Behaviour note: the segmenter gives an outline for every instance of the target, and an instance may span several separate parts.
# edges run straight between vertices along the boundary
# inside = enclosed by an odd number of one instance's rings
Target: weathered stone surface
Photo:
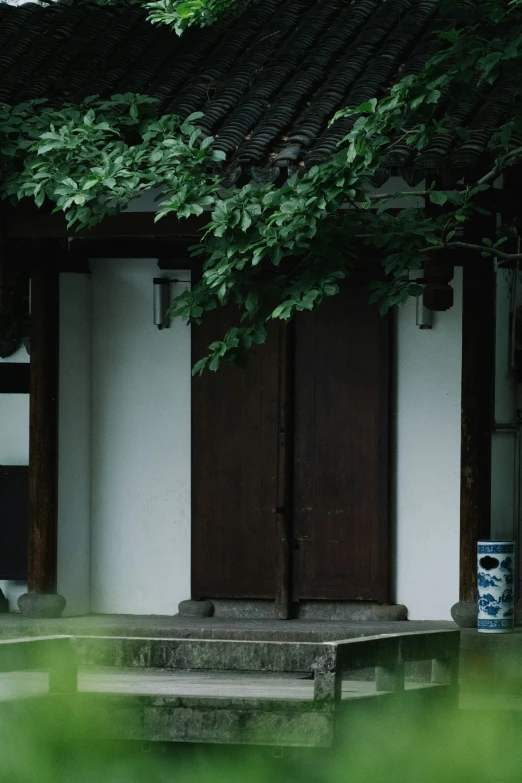
[[[162,698],[148,701],[142,698],[143,722],[143,739],[166,742],[179,741],[205,743],[307,747],[330,747],[333,741],[334,712],[311,709],[310,704],[306,702],[293,709],[283,702],[278,706],[255,699],[242,700],[240,705],[236,700],[216,699],[205,704],[203,700]]]
[[[18,607],[22,615],[33,618],[60,618],[66,605],[66,599],[62,596],[58,594],[47,594],[33,593],[29,592],[21,595],[18,601]]]
[[[401,605],[378,604],[374,602],[354,601],[339,602],[319,601],[302,601],[299,606],[299,619],[317,619],[333,621],[360,622],[390,622],[407,620],[408,614],[407,606]]]
[[[418,631],[454,629],[453,621],[363,622],[352,622],[298,619],[285,621],[275,620],[240,620],[214,617],[208,618],[173,616],[96,615],[35,620],[24,617],[18,612],[0,615],[0,638],[12,638],[24,636],[61,634],[79,636],[116,636],[156,638],[220,639],[225,640],[323,642],[380,634],[406,633]]]
[[[376,667],[376,691],[390,691],[395,692],[404,690],[404,665],[396,665],[394,666],[380,666]]]
[[[178,611],[180,616],[195,617],[212,617],[214,614],[214,604],[208,600],[193,600],[189,599],[180,602],[178,606]]]
[[[266,600],[213,599],[214,609],[214,616],[218,618],[235,619],[256,619],[261,620],[265,619],[269,620],[275,618],[275,606],[274,601]]]
[[[186,670],[213,670],[283,672],[311,672],[315,661],[331,652],[330,645],[289,642],[252,642],[216,640],[162,639],[87,637],[79,637],[73,640],[79,663],[84,665],[110,666]]]
[[[341,673],[334,670],[330,671],[316,670],[314,676],[314,700],[318,702],[335,702],[341,698],[342,684]]]
[[[478,604],[475,602],[462,601],[455,604],[451,607],[451,616],[457,625],[462,628],[476,628],[478,620]]]
[[[350,622],[390,622],[407,620],[408,610],[404,605],[382,605],[374,602],[356,601],[309,601],[305,600],[298,603],[297,610],[297,618],[305,620],[312,620]],[[275,617],[275,607],[273,601],[261,600],[245,600],[213,599],[215,609],[214,616],[219,618],[236,619],[271,619]]]

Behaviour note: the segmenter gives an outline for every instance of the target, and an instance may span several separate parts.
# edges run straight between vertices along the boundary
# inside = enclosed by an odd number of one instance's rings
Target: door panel
[[[245,370],[223,363],[217,372],[206,371],[192,383],[192,597],[274,598],[278,555],[278,539],[275,509],[278,505],[278,449],[280,374],[280,326],[275,323],[270,327],[267,344],[254,348]],[[201,326],[193,328],[193,361],[203,356],[209,344],[239,320],[237,311],[226,308],[209,314]]]
[[[266,345],[255,349],[245,370],[223,365],[216,374],[208,371],[192,380],[192,597],[276,598],[278,616],[284,617],[289,585],[291,599],[388,600],[388,426],[390,322],[368,306],[367,290],[346,286],[339,295],[326,300],[315,312],[299,314],[291,331],[273,322]],[[209,315],[201,327],[193,327],[193,360],[202,357],[208,345],[237,321],[237,311],[223,309]]]
[[[389,319],[380,317],[376,308],[368,307],[368,290],[345,286],[340,294],[327,300],[314,312],[298,314],[295,326],[295,449],[293,506],[294,564],[293,599],[388,599],[388,405]]]

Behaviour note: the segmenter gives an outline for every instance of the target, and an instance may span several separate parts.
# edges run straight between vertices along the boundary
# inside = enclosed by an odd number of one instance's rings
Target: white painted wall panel
[[[29,453],[29,394],[0,394],[0,464],[9,465],[28,465]]]
[[[395,525],[395,583],[396,601],[408,605],[410,620],[450,619],[450,608],[458,600],[459,580],[461,405],[461,325],[462,285],[461,270],[457,269],[454,282],[455,306],[447,312],[435,314],[433,330],[420,330],[415,324],[415,301],[411,300],[398,314],[397,321],[394,507]]]
[[[173,321],[171,328],[160,331],[152,323],[152,280],[158,273],[156,260],[100,260],[91,262],[93,291],[92,417],[92,611],[106,613],[151,614],[175,614],[179,601],[190,596],[190,328],[180,320]],[[182,287],[177,284],[172,293],[178,293]],[[176,273],[188,280],[188,273]]]
[[[90,609],[90,537],[91,515],[91,275],[74,273],[60,275],[60,328],[59,339],[60,361],[59,379],[58,536],[58,592],[67,599],[65,615],[75,615],[88,613]]]

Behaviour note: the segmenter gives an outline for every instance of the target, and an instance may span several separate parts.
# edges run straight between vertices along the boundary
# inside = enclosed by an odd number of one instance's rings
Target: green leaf
[[[44,154],[54,149],[57,149],[60,145],[56,143],[49,143],[51,144],[46,144],[38,147],[37,154],[39,155]]]
[[[194,145],[194,144],[201,134],[201,133],[200,129],[196,128],[190,135],[189,142],[189,146],[191,149]]]
[[[365,102],[358,107],[354,112],[361,113],[374,113],[378,102],[376,98],[372,98],[371,100]]]
[[[68,187],[73,190],[77,190],[78,188],[78,184],[72,178],[68,177],[67,177],[60,181]]]
[[[187,123],[192,123],[198,120],[203,118],[205,116],[203,112],[196,112],[192,113],[186,118],[184,122]]]
[[[441,96],[441,92],[438,90],[431,90],[428,94],[426,98],[426,103],[429,104],[436,104]]]
[[[252,223],[252,219],[247,211],[243,211],[241,222],[241,227],[242,231],[246,232],[249,227],[250,227]]]
[[[503,56],[502,52],[491,52],[478,60],[477,65],[478,69],[483,71],[486,75],[490,73],[493,68],[499,63]]]
[[[434,190],[436,191],[430,191],[429,195],[430,201],[434,204],[442,206],[448,201],[447,195],[443,192]]]
[[[248,293],[245,300],[245,307],[248,313],[252,313],[257,307],[259,298],[257,288],[252,288]]]
[[[204,357],[196,362],[193,367],[192,370],[192,375],[194,376],[199,374],[200,375],[202,374],[206,366],[208,361],[208,357]]]

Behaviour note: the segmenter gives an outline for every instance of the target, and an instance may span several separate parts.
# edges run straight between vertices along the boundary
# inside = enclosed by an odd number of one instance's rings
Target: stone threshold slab
[[[58,620],[28,620],[16,613],[0,615],[0,638],[6,639],[11,638],[60,634],[90,636],[123,636],[165,638],[209,639],[259,641],[321,642],[385,634],[406,633],[423,631],[456,629],[455,623],[448,621],[352,622],[296,619],[283,621],[262,619],[258,620],[219,618],[190,618],[177,616],[95,615],[62,618]]]

